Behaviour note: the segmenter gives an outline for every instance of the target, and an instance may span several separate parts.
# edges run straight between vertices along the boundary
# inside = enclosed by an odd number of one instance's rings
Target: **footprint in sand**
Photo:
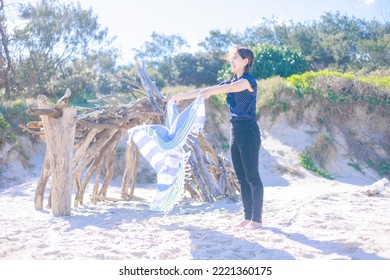
[[[44,256],[50,256],[55,255],[56,256],[60,254],[61,252],[58,250],[54,251],[52,251],[46,252],[45,251]]]
[[[44,243],[42,243],[37,246],[37,247],[41,249],[44,249],[50,247],[50,244]]]

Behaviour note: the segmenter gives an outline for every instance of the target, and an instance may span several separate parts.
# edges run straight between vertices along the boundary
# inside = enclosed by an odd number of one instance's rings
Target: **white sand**
[[[72,209],[72,215],[65,217],[53,216],[50,210],[34,211],[34,194],[39,172],[32,176],[20,177],[13,182],[3,182],[0,188],[0,260],[98,260],[102,259],[125,260],[133,259],[166,260],[259,260],[352,259],[371,260],[390,259],[390,182],[386,179],[375,178],[372,174],[364,176],[341,168],[335,180],[328,180],[314,175],[299,166],[297,153],[304,147],[307,135],[302,133],[300,138],[286,127],[273,132],[272,136],[267,132],[263,132],[263,146],[260,156],[261,164],[260,168],[265,190],[263,228],[259,230],[240,230],[234,227],[243,217],[241,204],[223,200],[213,204],[182,201],[167,215],[149,211],[149,203],[154,197],[154,185],[138,185],[135,191],[136,200],[125,202],[107,202],[94,205],[89,201],[89,196],[85,195],[85,205]],[[119,197],[120,179],[109,188],[110,196]]]

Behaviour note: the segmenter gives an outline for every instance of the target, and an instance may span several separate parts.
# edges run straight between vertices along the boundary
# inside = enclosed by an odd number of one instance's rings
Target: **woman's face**
[[[246,64],[247,66],[248,60],[247,58],[243,59],[239,54],[238,52],[235,52],[231,57],[229,61],[233,72],[235,74],[242,74],[244,71]]]

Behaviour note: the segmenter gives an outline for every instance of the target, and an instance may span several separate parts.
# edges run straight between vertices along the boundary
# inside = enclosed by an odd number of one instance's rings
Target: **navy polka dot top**
[[[246,90],[239,92],[232,93],[228,93],[226,100],[230,108],[231,122],[243,120],[256,120],[256,104],[257,88],[257,84],[256,80],[253,75],[247,72],[242,76],[238,78],[236,77],[231,80],[225,81],[220,84],[229,84],[236,81],[243,79],[247,79],[249,82],[253,90],[253,92]]]

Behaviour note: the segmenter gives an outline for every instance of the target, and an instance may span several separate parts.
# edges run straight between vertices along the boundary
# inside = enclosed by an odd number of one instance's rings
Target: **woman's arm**
[[[240,92],[247,89],[251,91],[253,91],[248,80],[246,79],[242,79],[235,82],[229,84],[217,85],[205,88],[201,90],[201,94],[204,94],[205,98],[209,98],[210,96],[219,94],[230,93]]]
[[[200,95],[201,89],[197,89],[187,92],[178,94],[172,97],[171,98],[170,100],[176,103],[178,103],[180,100],[193,99],[199,96]]]
[[[247,89],[251,91],[253,91],[248,80],[246,79],[242,79],[235,82],[228,84],[216,85],[204,88],[205,89],[197,89],[187,92],[178,94],[172,97],[170,100],[175,102],[176,103],[180,101],[180,100],[193,99],[197,97],[201,94],[203,94],[205,98],[209,98],[210,96],[219,94],[239,92]]]

